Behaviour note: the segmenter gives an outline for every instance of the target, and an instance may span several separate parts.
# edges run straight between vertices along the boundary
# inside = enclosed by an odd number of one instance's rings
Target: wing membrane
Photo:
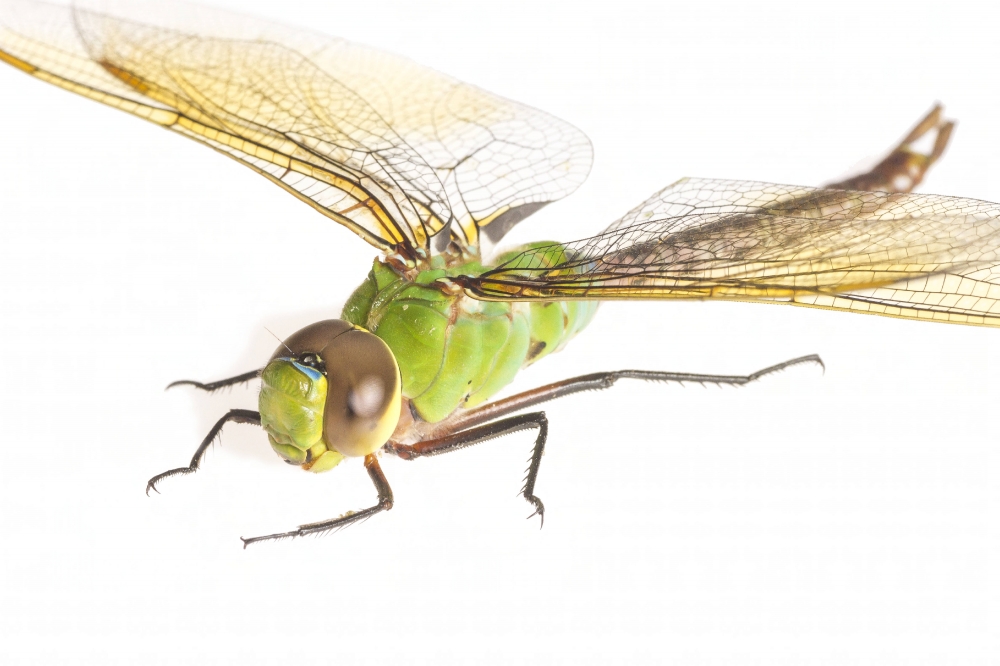
[[[933,195],[818,189],[736,181],[685,179],[659,192],[597,236],[560,246],[568,259],[553,266],[554,247],[531,250],[478,277],[464,276],[457,280],[473,297],[500,300],[626,299],[721,299],[774,302],[968,324],[1000,325],[1000,205],[981,201]]]
[[[102,3],[102,10],[71,8],[23,0],[0,0],[0,59],[43,80],[152,121],[205,144],[246,164],[382,249],[431,250],[434,236],[449,238],[475,250],[485,229],[494,240],[532,211],[573,191],[587,176],[591,159],[590,141],[574,127],[537,110],[504,99],[392,55],[339,40],[204,8],[170,7],[138,2]]]

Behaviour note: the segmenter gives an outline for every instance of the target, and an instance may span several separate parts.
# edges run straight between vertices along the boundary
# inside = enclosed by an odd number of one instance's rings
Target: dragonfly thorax
[[[342,317],[381,338],[391,349],[401,370],[402,390],[416,420],[433,423],[442,421],[459,409],[472,408],[488,400],[513,380],[519,370],[558,350],[590,321],[597,307],[595,302],[492,302],[476,300],[450,286],[447,279],[456,275],[477,275],[489,269],[475,260],[455,263],[434,256],[430,268],[414,273],[398,271],[391,263],[376,260],[369,275],[346,302]],[[549,243],[551,259],[552,263],[565,258],[559,247]],[[514,249],[496,259],[501,263],[534,245]]]

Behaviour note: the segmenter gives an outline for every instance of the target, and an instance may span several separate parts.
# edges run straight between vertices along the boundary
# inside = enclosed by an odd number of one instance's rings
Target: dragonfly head
[[[374,334],[341,320],[326,320],[305,327],[288,338],[276,351],[263,371],[259,405],[262,425],[274,450],[287,462],[315,472],[325,471],[334,467],[345,457],[363,456],[375,452],[388,440],[398,422],[401,400],[401,381],[399,368],[389,347]]]

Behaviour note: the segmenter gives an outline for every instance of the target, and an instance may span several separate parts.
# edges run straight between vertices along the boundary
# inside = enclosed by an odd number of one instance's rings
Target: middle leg
[[[479,443],[531,428],[537,428],[538,432],[530,459],[523,486],[520,492],[535,510],[528,518],[538,515],[542,524],[544,523],[544,506],[540,499],[534,495],[534,489],[547,438],[548,424],[544,411],[514,416],[452,434],[408,445],[391,441],[384,446],[385,450],[405,460],[439,455],[462,449]]]
[[[371,507],[358,511],[350,511],[336,518],[318,522],[300,525],[297,529],[286,532],[247,538],[241,537],[245,548],[250,544],[263,541],[278,540],[303,536],[310,534],[323,534],[341,529],[355,523],[363,521],[380,512],[391,510],[394,501],[392,491],[384,474],[381,469],[376,454],[368,454],[364,460],[364,465],[377,492],[377,503]]]

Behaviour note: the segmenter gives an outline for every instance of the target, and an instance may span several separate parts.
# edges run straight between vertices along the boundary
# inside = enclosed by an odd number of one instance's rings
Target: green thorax
[[[488,269],[475,261],[446,267],[443,259],[435,258],[437,262],[411,280],[402,277],[387,264],[376,260],[367,280],[359,286],[346,303],[341,317],[374,333],[391,348],[401,371],[403,396],[409,399],[418,416],[428,422],[440,421],[459,408],[473,407],[487,400],[509,383],[520,369],[559,349],[588,324],[596,310],[598,303],[586,301],[554,302],[487,302],[474,300],[461,293],[447,293],[431,283],[440,278],[461,274],[477,275]],[[497,259],[498,265],[526,250],[547,246],[552,247],[550,266],[566,258],[562,248],[548,243],[534,243],[508,252]]]

